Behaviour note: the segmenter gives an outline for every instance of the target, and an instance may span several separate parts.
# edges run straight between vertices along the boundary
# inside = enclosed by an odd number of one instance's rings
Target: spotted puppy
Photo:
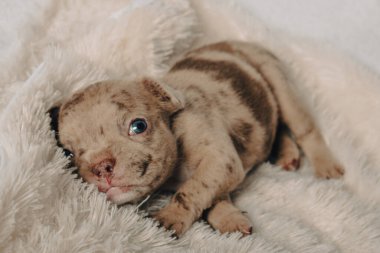
[[[117,204],[138,201],[165,184],[175,188],[176,192],[168,205],[159,211],[155,217],[162,225],[179,235],[183,233],[208,209],[208,221],[214,228],[224,232],[238,231],[249,235],[252,230],[250,222],[231,202],[229,195],[242,181],[251,168],[267,160],[276,139],[279,158],[278,163],[288,170],[297,169],[299,161],[299,145],[314,167],[316,176],[324,178],[335,178],[343,175],[343,169],[333,157],[310,116],[296,100],[290,88],[283,64],[276,56],[256,45],[240,42],[221,42],[192,51],[174,65],[166,76],[160,80],[145,78],[131,82],[121,81],[108,81],[95,84],[77,93],[61,106],[59,117],[60,142],[75,155],[74,160],[79,169],[79,173],[86,181],[97,185],[100,191],[106,193],[108,199]],[[290,136],[290,131],[296,142]]]

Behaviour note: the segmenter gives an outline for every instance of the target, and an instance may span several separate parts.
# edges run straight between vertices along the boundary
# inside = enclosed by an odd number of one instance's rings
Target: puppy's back
[[[222,42],[203,47],[190,52],[181,60],[174,65],[165,79],[170,84],[183,91],[187,100],[185,110],[190,113],[204,114],[206,119],[210,121],[221,121],[228,132],[234,145],[242,158],[245,167],[253,165],[266,159],[271,149],[277,125],[278,113],[277,104],[271,90],[270,85],[260,71],[260,62],[264,62],[275,57],[261,48],[238,42]],[[180,129],[186,129],[186,125],[182,124]]]

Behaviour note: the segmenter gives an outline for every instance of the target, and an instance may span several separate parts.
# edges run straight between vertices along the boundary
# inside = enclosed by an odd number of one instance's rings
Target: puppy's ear
[[[55,136],[55,138],[57,142],[58,146],[60,146],[59,139],[58,126],[59,128],[58,123],[60,108],[59,106],[54,106],[56,107],[52,107],[48,112],[51,120],[50,123],[50,127],[53,132],[54,130]]]
[[[183,108],[185,104],[184,98],[182,94],[178,91],[171,87],[165,84],[145,77],[142,81],[142,84],[144,88],[149,94],[153,96],[156,101],[157,101],[161,108],[168,112],[173,113]]]

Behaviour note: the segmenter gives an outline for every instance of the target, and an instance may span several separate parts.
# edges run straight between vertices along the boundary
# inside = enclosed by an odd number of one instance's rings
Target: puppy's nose
[[[115,164],[115,160],[113,159],[105,159],[101,161],[93,166],[91,170],[92,173],[99,177],[105,177],[109,182],[109,178],[113,175],[114,166]]]

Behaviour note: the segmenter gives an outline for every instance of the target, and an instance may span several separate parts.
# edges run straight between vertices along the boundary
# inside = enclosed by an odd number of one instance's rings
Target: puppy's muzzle
[[[104,159],[96,164],[92,167],[91,172],[98,177],[102,177],[106,178],[107,181],[110,185],[111,181],[111,177],[112,179],[115,163],[115,159]]]

